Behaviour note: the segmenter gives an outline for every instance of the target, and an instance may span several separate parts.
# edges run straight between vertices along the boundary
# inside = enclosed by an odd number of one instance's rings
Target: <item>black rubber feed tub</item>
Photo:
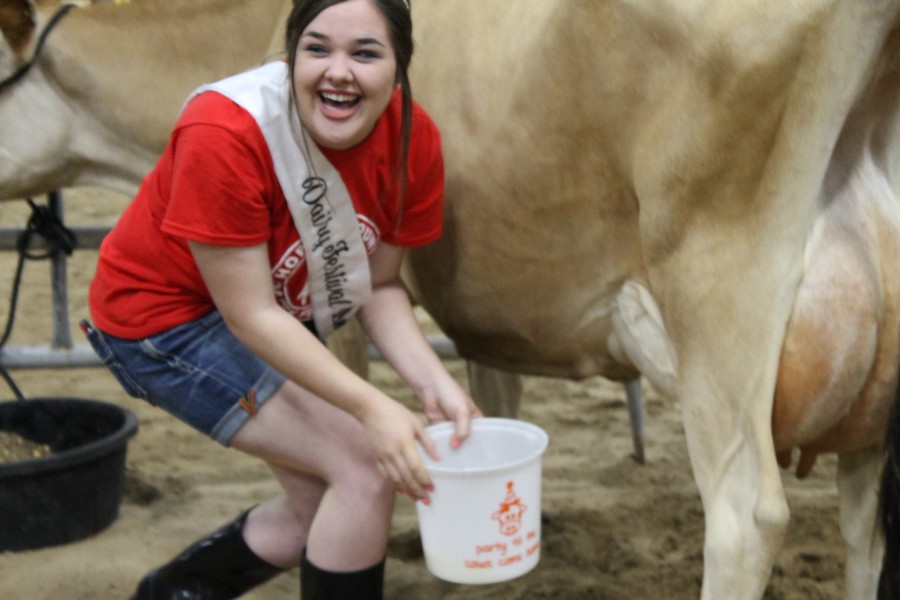
[[[112,404],[77,398],[36,398],[23,401],[0,402],[0,430],[10,431],[34,442],[50,446],[52,454],[45,457],[0,464],[0,551],[17,551],[64,544],[91,536],[108,526],[117,518],[123,492],[127,441],[138,430],[137,418],[132,412]]]

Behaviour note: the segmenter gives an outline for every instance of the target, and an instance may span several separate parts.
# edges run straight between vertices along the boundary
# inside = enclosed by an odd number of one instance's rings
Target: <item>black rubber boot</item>
[[[384,560],[369,568],[360,571],[348,572],[332,572],[323,570],[308,561],[305,550],[302,555],[300,577],[302,600],[382,600],[385,564]]]
[[[283,571],[259,558],[245,543],[242,532],[249,510],[237,519],[186,549],[168,563],[150,572],[142,579],[132,600],[230,600],[267,581]]]

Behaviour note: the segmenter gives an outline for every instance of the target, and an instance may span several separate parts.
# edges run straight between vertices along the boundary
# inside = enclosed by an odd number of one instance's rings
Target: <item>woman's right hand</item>
[[[417,441],[427,454],[435,460],[439,460],[440,456],[432,439],[426,432],[422,421],[405,407],[386,396],[383,396],[368,404],[359,418],[365,429],[380,471],[385,478],[391,481],[399,492],[407,493],[415,499],[428,503],[428,492],[434,489],[432,481],[421,459],[416,443]]]

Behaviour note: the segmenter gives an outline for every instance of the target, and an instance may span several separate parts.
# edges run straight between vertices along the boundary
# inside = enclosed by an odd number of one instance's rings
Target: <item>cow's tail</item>
[[[898,385],[887,433],[885,445],[885,462],[882,474],[879,503],[879,520],[885,543],[885,551],[879,583],[878,600],[897,600],[900,596],[900,385]]]

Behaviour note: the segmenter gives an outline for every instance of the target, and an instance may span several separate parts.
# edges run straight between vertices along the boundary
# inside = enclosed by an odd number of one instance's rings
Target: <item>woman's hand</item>
[[[455,422],[454,433],[451,439],[451,446],[457,447],[468,437],[471,429],[470,424],[471,419],[483,416],[481,411],[454,379],[447,375],[442,377],[431,386],[417,390],[426,418],[432,423],[451,421]]]
[[[433,441],[426,433],[421,420],[405,407],[386,396],[368,404],[358,417],[365,429],[380,471],[384,477],[392,482],[399,492],[408,493],[411,497],[428,502],[428,494],[433,488],[431,479],[421,459],[416,443],[420,444],[426,453],[435,460],[439,460],[440,456]]]

